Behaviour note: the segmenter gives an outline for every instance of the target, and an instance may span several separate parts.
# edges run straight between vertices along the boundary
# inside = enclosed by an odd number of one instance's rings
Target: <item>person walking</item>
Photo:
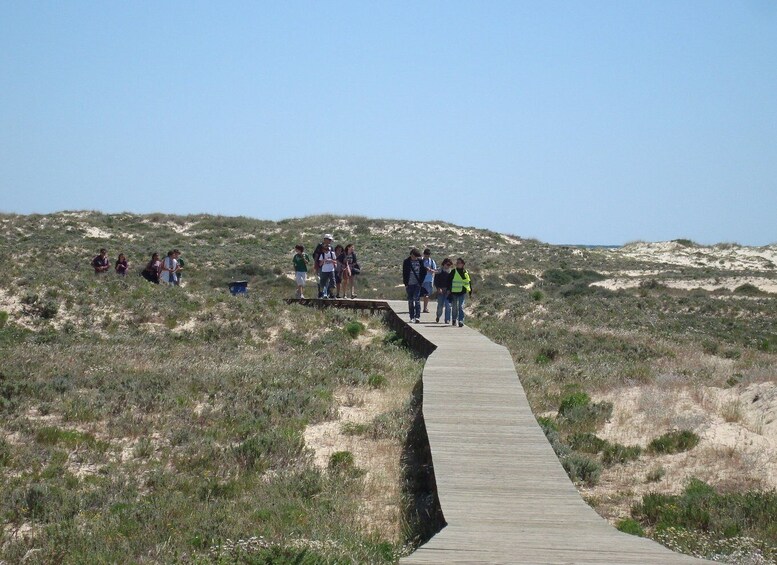
[[[295,253],[292,260],[295,271],[295,280],[297,287],[296,298],[300,299],[304,299],[304,288],[306,281],[308,269],[308,265],[310,262],[310,258],[304,251],[304,247],[301,243],[295,246]]]
[[[353,243],[348,243],[345,248],[343,258],[343,268],[342,275],[343,297],[348,299],[350,290],[350,298],[356,298],[356,276],[360,273],[360,268]]]
[[[420,300],[420,293],[422,285],[426,275],[426,269],[420,259],[422,254],[415,248],[411,249],[409,257],[404,260],[403,265],[403,280],[407,295],[410,321],[414,323],[420,323],[420,315],[421,311]]]
[[[431,256],[431,252],[429,248],[426,248],[423,253],[423,264],[426,269],[426,275],[422,284],[423,308],[423,313],[429,313],[428,306],[433,289],[433,280],[434,276],[437,272],[437,264]]]
[[[335,256],[337,260],[335,266],[335,274],[334,272],[336,291],[335,298],[340,299],[341,297],[340,293],[341,291],[342,275],[344,267],[344,250],[343,246],[338,244],[334,249]],[[331,288],[330,290],[330,296],[331,294]]]
[[[464,307],[466,296],[472,292],[470,275],[465,268],[465,261],[461,258],[456,259],[456,267],[452,273],[451,288],[452,316],[451,323],[454,327],[458,323],[458,327],[463,327],[465,318]]]
[[[317,245],[313,253],[313,266],[314,276],[316,277],[318,286],[318,298],[323,298],[323,290],[321,282],[320,257],[323,251],[325,245],[331,246],[333,239],[332,235],[327,233],[323,235],[322,242]]]
[[[438,324],[444,310],[444,323],[448,324],[451,319],[451,308],[450,293],[453,274],[452,271],[453,263],[450,258],[445,258],[442,263],[442,269],[435,274],[433,282],[437,293],[437,298],[436,321]]]
[[[330,295],[333,286],[337,259],[329,244],[324,243],[319,259],[320,282],[321,298],[327,299],[331,297]]]

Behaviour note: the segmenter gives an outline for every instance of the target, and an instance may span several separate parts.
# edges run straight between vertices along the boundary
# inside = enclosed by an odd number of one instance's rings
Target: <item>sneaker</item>
[[[436,316],[435,323],[439,323],[440,320],[439,315],[437,318]]]
[[[357,298],[357,294],[355,293],[354,292],[351,296],[351,298]]]
[[[414,323],[418,324],[419,322],[420,324],[420,319],[418,318],[417,317],[414,321]]]
[[[335,296],[336,299],[340,299],[341,298],[339,294]]]
[[[305,299],[305,296],[304,295],[300,295],[299,298],[301,299]]]
[[[421,312],[425,313],[429,313],[429,310],[427,309],[425,309]]]
[[[458,322],[458,326],[461,327],[463,327],[464,326],[463,322],[459,321],[461,322]]]
[[[452,326],[456,327],[454,326],[456,326],[456,322],[455,320],[451,322]]]

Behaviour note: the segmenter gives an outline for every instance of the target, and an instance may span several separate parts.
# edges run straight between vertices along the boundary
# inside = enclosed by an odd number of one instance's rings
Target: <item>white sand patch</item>
[[[448,241],[453,235],[459,239],[467,236],[473,239],[483,239],[486,237],[476,230],[463,228],[451,225],[433,222],[399,222],[386,224],[382,227],[370,226],[369,229],[372,235],[390,235],[399,233],[404,234],[422,234],[430,232],[440,235],[440,238],[425,236],[429,241],[425,242],[430,244],[434,241]],[[421,248],[427,246],[420,242],[417,247]],[[501,236],[507,240],[508,236]]]
[[[660,283],[667,287],[682,290],[691,290],[699,288],[708,291],[722,290],[731,291],[745,284],[750,284],[767,293],[777,293],[777,279],[761,277],[726,277],[720,278],[681,280],[675,280],[657,279]],[[607,279],[591,283],[591,286],[597,286],[611,290],[617,290],[635,288],[639,287],[642,283],[652,279],[637,276],[635,277],[622,277]]]
[[[183,224],[178,224],[174,222],[170,222],[168,225],[170,229],[179,234],[185,235],[189,235],[188,233],[191,228],[195,226],[196,222],[187,222]]]
[[[9,320],[21,314],[22,310],[22,305],[20,299],[9,292],[6,289],[0,288],[0,310],[5,311],[9,314]]]
[[[87,226],[85,229],[85,233],[86,237],[100,239],[109,239],[113,237],[111,233],[101,229],[94,226]]]
[[[682,385],[643,386],[624,388],[601,395],[594,399],[614,402],[613,418],[596,434],[612,442],[646,447],[651,440],[672,429],[690,429],[700,436],[699,445],[687,452],[670,455],[652,455],[644,452],[637,461],[602,469],[601,481],[594,487],[580,488],[582,495],[601,501],[597,508],[611,523],[629,515],[630,507],[649,492],[676,494],[682,491],[689,479],[696,477],[717,487],[739,490],[777,488],[777,383],[769,381],[726,389],[711,387],[689,387]],[[649,481],[647,476],[661,469],[663,476],[658,480]]]
[[[194,318],[192,318],[181,324],[176,325],[172,332],[178,334],[185,332],[190,332],[196,330],[199,325],[201,325],[201,322]]]
[[[305,445],[313,451],[313,463],[321,469],[326,469],[332,454],[339,451],[350,451],[353,455],[356,466],[364,471],[365,495],[363,499],[365,527],[366,531],[379,531],[383,535],[393,539],[401,535],[398,526],[401,522],[401,496],[399,482],[395,479],[401,474],[400,463],[401,445],[389,440],[377,440],[364,436],[342,434],[343,423],[366,424],[378,415],[387,410],[397,401],[390,391],[354,389],[341,389],[334,397],[338,403],[338,419],[309,426],[304,431]]]
[[[10,539],[20,538],[20,539],[32,537],[35,531],[34,525],[25,522],[17,526],[11,523],[4,526],[4,537],[6,536]],[[27,552],[22,560],[24,562],[34,557],[35,554],[43,550],[41,549],[32,549]]]
[[[504,241],[509,244],[514,246],[521,245],[524,243],[519,239],[515,237],[502,234],[500,234]]]
[[[659,263],[689,267],[711,267],[729,270],[739,270],[774,271],[777,267],[777,244],[764,247],[747,247],[723,244],[709,247],[695,246],[686,246],[676,242],[649,243],[639,242],[626,245],[621,248],[609,249],[607,252],[651,263]]]
[[[198,223],[196,222],[187,222],[180,224],[173,221],[158,222],[145,218],[140,220],[141,223],[148,225],[154,226],[155,228],[168,229],[180,235],[188,236],[197,235],[188,232]]]
[[[692,450],[703,454],[726,453],[728,458],[689,455],[685,459],[669,455],[663,466],[671,466],[680,461],[686,466],[681,476],[710,476],[714,483],[714,476],[735,478],[741,474],[742,480],[761,483],[768,488],[777,488],[777,383],[763,382],[725,389],[714,387],[639,386],[616,390],[595,399],[613,402],[613,417],[597,435],[610,441],[646,447],[651,440],[672,429],[688,429],[699,435],[702,441]],[[751,462],[743,469],[730,470],[730,460]],[[652,456],[642,455],[649,461]],[[621,488],[629,488],[625,482]]]

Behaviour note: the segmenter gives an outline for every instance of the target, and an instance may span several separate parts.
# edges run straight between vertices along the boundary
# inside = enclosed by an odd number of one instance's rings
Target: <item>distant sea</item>
[[[558,244],[558,246],[565,247],[572,247],[590,249],[615,249],[623,247],[622,245],[598,245],[576,244]]]

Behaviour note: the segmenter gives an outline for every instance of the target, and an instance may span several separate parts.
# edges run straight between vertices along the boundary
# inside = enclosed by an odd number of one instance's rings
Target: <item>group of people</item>
[[[337,245],[332,248],[333,238],[331,234],[324,234],[322,242],[314,249],[312,261],[302,244],[296,245],[292,261],[295,270],[296,298],[304,298],[304,288],[306,284],[308,272],[312,269],[317,281],[318,293],[318,298],[328,299],[333,298],[356,298],[356,278],[361,271],[354,244],[350,243],[345,246]]]
[[[450,258],[444,258],[440,268],[431,256],[431,250],[427,248],[422,254],[414,247],[403,263],[403,280],[407,294],[410,322],[420,323],[420,313],[429,313],[428,306],[432,293],[436,292],[437,307],[436,312],[436,324],[443,317],[444,323],[463,328],[465,318],[464,305],[467,296],[472,296],[472,283],[463,258],[456,259],[455,266]],[[423,298],[423,310],[421,310],[421,298]]]
[[[472,282],[463,258],[459,257],[455,262],[446,257],[439,268],[427,247],[422,254],[414,247],[403,263],[403,281],[407,296],[410,322],[420,323],[420,313],[429,313],[428,305],[432,296],[436,297],[436,323],[443,319],[444,323],[463,327],[465,318],[464,306],[466,299],[472,292]],[[311,269],[316,278],[319,298],[356,298],[356,280],[361,271],[354,244],[332,246],[333,236],[327,232],[315,249],[311,260],[302,244],[296,244],[292,261],[295,272],[296,298],[303,298],[308,273]],[[163,260],[156,251],[140,274],[148,281],[157,284],[180,285],[183,273],[184,262],[178,249],[172,249]],[[96,274],[107,273],[111,267],[106,248],[102,248],[91,262]],[[130,267],[126,256],[121,252],[114,265],[114,271],[121,276],[126,276]]]
[[[160,259],[159,253],[153,253],[150,260],[140,274],[147,280],[155,284],[163,283],[175,286],[180,285],[184,266],[184,261],[179,250],[174,249],[169,251],[164,259]],[[111,267],[111,263],[108,257],[106,248],[102,248],[92,261],[92,266],[96,274],[107,273]],[[114,265],[115,272],[121,276],[126,276],[129,269],[129,264],[125,254],[120,253]]]
[[[464,308],[466,298],[472,294],[472,282],[463,258],[459,257],[454,263],[450,258],[445,258],[439,267],[431,255],[431,250],[427,248],[422,254],[414,247],[403,263],[403,281],[406,291],[411,322],[420,323],[420,313],[430,313],[428,308],[431,297],[436,296],[436,323],[443,319],[444,323],[464,327],[465,313]],[[356,278],[361,271],[354,244],[332,246],[334,237],[327,232],[315,249],[311,260],[302,244],[296,244],[292,260],[295,273],[296,297],[303,300],[308,273],[312,270],[317,282],[318,298],[356,298]],[[420,307],[423,300],[423,311]]]

